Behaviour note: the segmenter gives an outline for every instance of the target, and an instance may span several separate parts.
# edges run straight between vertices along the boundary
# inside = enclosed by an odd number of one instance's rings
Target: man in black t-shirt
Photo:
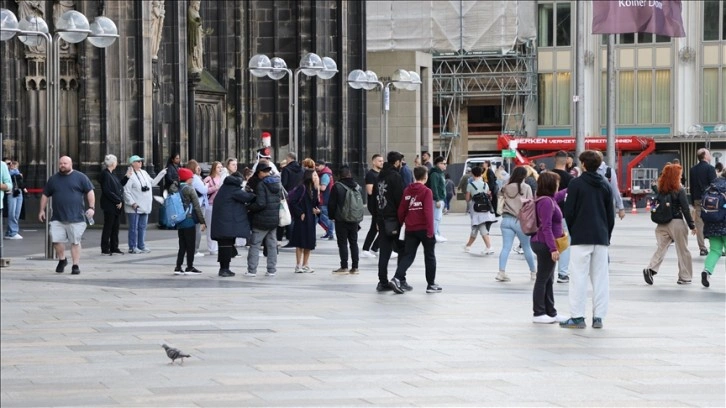
[[[362,250],[361,257],[372,258],[377,256],[373,253],[378,251],[378,241],[377,236],[378,232],[375,220],[376,211],[377,207],[377,203],[373,196],[373,187],[377,182],[378,176],[383,164],[383,157],[379,154],[373,154],[371,161],[371,167],[365,175],[365,188],[367,196],[367,207],[372,217],[371,225],[365,239]]]
[[[564,151],[560,151],[555,154],[555,163],[552,171],[560,176],[559,189],[560,190],[566,189],[570,182],[574,178],[567,170],[568,154]],[[569,248],[560,254],[558,269],[558,274],[557,283],[565,283],[569,282],[568,267],[570,256],[570,251]],[[563,232],[568,232],[567,226],[563,217]],[[560,209],[564,215],[564,201],[559,204]]]

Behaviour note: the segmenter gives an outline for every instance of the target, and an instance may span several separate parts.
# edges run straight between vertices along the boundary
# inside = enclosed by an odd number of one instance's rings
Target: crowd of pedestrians
[[[446,158],[422,154],[423,164],[408,168],[401,153],[393,150],[385,156],[374,154],[363,187],[355,183],[350,167],[340,166],[336,175],[326,162],[307,158],[299,163],[294,152],[287,155],[279,173],[269,157],[261,155],[251,168],[239,169],[236,157],[212,163],[207,177],[203,178],[200,164],[190,159],[182,166],[179,154],[170,155],[166,166],[153,179],[143,167],[144,159],[136,155],[129,156],[127,172],[119,178],[117,156],[106,155],[99,178],[104,225],[100,246],[102,255],[122,255],[118,235],[123,218],[128,224],[128,254],[150,253],[145,237],[153,202],[178,192],[188,213],[176,226],[179,244],[174,275],[201,274],[194,264],[195,256],[203,256],[199,244],[205,231],[208,254],[217,256],[220,278],[235,277],[231,264],[242,246],[248,246],[245,277],[255,277],[263,254],[267,277],[278,273],[277,256],[284,236],[288,240],[286,247],[295,249],[294,273],[314,273],[310,257],[319,239],[337,241],[340,264],[333,274],[358,274],[361,257],[378,258],[378,292],[392,291],[400,295],[413,289],[406,276],[419,248],[423,247],[427,294],[443,291],[436,281],[436,245],[446,241],[441,232],[441,221],[452,192],[447,191]],[[502,238],[496,282],[512,281],[505,268],[517,238],[533,283],[533,323],[556,323],[565,328],[585,328],[588,290],[592,288],[592,328],[602,328],[609,306],[609,248],[616,216],[625,217],[615,172],[604,164],[601,152],[586,150],[578,156],[579,167],[570,167],[571,154],[557,152],[552,171],[525,165],[515,167],[510,175],[492,168],[490,163],[469,169],[463,189],[472,228],[463,250],[470,253],[478,235],[484,240],[483,256],[496,253],[489,236],[491,227],[498,223]],[[726,250],[726,181],[710,164],[710,151],[698,150],[699,163],[690,170],[690,189],[694,210],[691,214],[680,164],[666,164],[657,183],[658,195],[669,195],[669,220],[654,226],[656,249],[643,273],[647,285],[653,285],[670,244],[675,244],[678,260],[678,285],[691,284],[693,273],[692,258],[687,246],[688,231],[699,237],[700,256],[707,256],[700,280],[708,288],[717,263]],[[58,172],[47,181],[40,201],[39,221],[50,215],[51,237],[59,261],[55,272],[63,273],[68,263],[65,253],[66,244],[70,244],[73,274],[80,274],[81,238],[96,209],[92,182],[82,173],[73,169],[72,158],[65,156],[60,158]],[[25,187],[17,162],[2,163],[0,193],[22,197]],[[554,282],[569,283],[569,317],[559,316],[555,307]],[[531,236],[524,233],[521,218],[529,201],[533,202],[537,228]],[[705,194],[711,190],[723,196],[723,216],[700,216],[712,207]],[[9,201],[12,217],[4,238],[21,239],[16,216],[17,200]],[[361,249],[358,245],[360,225],[363,218],[365,194],[372,219]],[[290,223],[281,224],[281,210],[289,209]],[[389,262],[398,255],[393,275],[389,274]],[[46,203],[52,196],[52,214],[45,214]],[[154,188],[159,184],[163,197],[154,197]],[[317,224],[326,232],[320,238],[316,234]],[[709,249],[700,240],[710,240]]]

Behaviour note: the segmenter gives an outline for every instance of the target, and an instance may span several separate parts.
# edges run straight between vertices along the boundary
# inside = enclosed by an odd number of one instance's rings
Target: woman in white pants
[[[207,187],[208,201],[204,216],[207,223],[211,225],[213,205],[214,199],[222,183],[221,179],[221,175],[223,168],[221,162],[216,161],[211,164],[210,173],[204,180],[204,183]],[[207,247],[210,255],[216,255],[218,251],[218,246],[217,242],[211,238],[211,227],[206,230]]]

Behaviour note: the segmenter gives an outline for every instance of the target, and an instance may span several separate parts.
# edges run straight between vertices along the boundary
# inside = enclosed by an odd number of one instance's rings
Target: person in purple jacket
[[[533,323],[551,324],[563,319],[558,318],[554,303],[553,289],[555,264],[560,259],[560,253],[557,248],[555,240],[563,235],[563,217],[558,202],[563,201],[567,193],[566,189],[558,191],[560,178],[559,174],[549,171],[543,171],[539,176],[537,183],[536,211],[539,228],[536,234],[531,240],[531,247],[537,257],[537,270],[533,293]]]

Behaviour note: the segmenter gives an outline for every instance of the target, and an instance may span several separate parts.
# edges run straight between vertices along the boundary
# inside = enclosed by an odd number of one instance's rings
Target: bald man
[[[64,156],[59,159],[59,171],[48,180],[43,190],[38,217],[41,222],[45,222],[47,216],[45,211],[49,197],[53,197],[51,209],[50,232],[56,255],[59,261],[55,271],[62,274],[68,262],[65,256],[65,244],[70,241],[72,260],[72,275],[80,274],[79,266],[82,236],[86,228],[86,219],[90,219],[94,216],[95,198],[92,184],[86,175],[78,171],[73,170],[73,163],[71,157]],[[84,195],[88,204],[86,208],[84,201]]]

